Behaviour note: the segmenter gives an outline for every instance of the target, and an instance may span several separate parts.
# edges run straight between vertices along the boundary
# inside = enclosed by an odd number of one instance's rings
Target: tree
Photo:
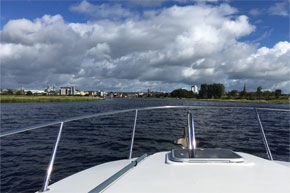
[[[264,94],[265,97],[268,101],[270,98],[271,92],[269,91],[265,91]]]
[[[214,98],[220,98],[224,96],[225,94],[225,88],[223,84],[213,84],[214,90],[213,88],[214,92],[213,94]]]
[[[201,84],[201,90],[200,88],[199,94],[200,98],[208,98],[208,85],[206,84]]]
[[[21,91],[17,91],[16,94],[17,95],[22,95]]]
[[[227,98],[231,98],[231,92],[229,91],[227,92],[226,93]]]
[[[213,98],[214,89],[213,85],[208,85],[207,99],[208,98],[210,99]]]
[[[170,95],[172,96],[170,97],[174,97],[187,98],[193,98],[194,96],[193,92],[192,91],[188,91],[184,89],[177,89],[173,91],[172,91]]]
[[[7,90],[7,91],[2,94],[5,95],[13,95],[14,94],[12,90],[10,89]]]
[[[248,99],[256,99],[256,92],[249,92],[247,93]]]
[[[256,93],[258,98],[261,99],[262,93],[262,87],[260,85],[258,88],[257,86],[257,90]]]
[[[280,89],[276,89],[275,92],[275,96],[277,100],[282,94],[282,90]]]
[[[199,94],[200,98],[220,98],[225,95],[225,89],[223,84],[212,84],[208,85],[206,84],[202,84],[201,87]]]
[[[238,90],[232,90],[230,93],[231,96],[234,97],[238,96]]]
[[[34,94],[30,91],[29,91],[25,94],[27,95],[31,95]]]

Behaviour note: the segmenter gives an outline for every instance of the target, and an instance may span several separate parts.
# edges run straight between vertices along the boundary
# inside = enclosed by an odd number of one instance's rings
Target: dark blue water
[[[87,168],[109,161],[128,158],[131,133],[133,127],[135,112],[116,115],[89,119],[65,123],[61,141],[59,145],[52,178],[52,183],[72,174]],[[34,192],[40,189],[58,130],[58,126],[53,126],[1,138],[1,192]],[[93,113],[140,107],[168,105],[182,105],[249,106],[283,108],[289,109],[289,105],[255,104],[220,102],[187,101],[179,100],[140,99],[116,99],[100,101],[57,103],[27,103],[1,104],[1,130],[18,128],[69,117]],[[212,147],[229,148],[233,150],[249,153],[266,158],[266,154],[254,110],[234,109],[202,108],[192,110],[195,118],[196,134],[199,142],[198,147]],[[164,110],[139,112],[136,131],[133,157],[138,156],[144,153],[150,154],[160,151],[166,151],[179,147],[172,143],[183,135],[183,129],[186,125],[186,110],[175,110]],[[275,160],[290,161],[289,128],[289,112],[280,112],[260,111],[260,116]]]

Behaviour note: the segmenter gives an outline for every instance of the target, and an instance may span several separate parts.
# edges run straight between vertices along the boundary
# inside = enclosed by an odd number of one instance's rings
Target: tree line
[[[8,90],[0,94],[3,95],[32,95],[34,94],[30,91],[26,92],[26,93],[23,91],[17,90],[19,91],[13,92],[13,90],[9,89]]]
[[[247,92],[244,86],[243,91],[233,90],[226,93],[226,97],[230,99],[232,98],[235,99],[245,99],[252,100],[257,99],[262,100],[260,99],[269,100],[278,99],[283,98],[283,96],[287,98],[287,96],[282,94],[282,90],[280,89],[276,89],[275,91],[271,91],[265,90],[267,91],[262,91],[262,87],[260,85],[255,92]]]
[[[200,89],[199,94],[195,94],[191,91],[189,91],[185,89],[179,89],[173,90],[170,94],[171,97],[188,98],[200,98],[204,99],[219,98],[223,97],[225,94],[225,88],[223,84],[202,84]]]
[[[225,93],[225,88],[223,84],[201,84],[201,88],[199,93],[199,97],[204,99],[219,98],[223,97]]]
[[[262,99],[267,100],[278,99],[283,98],[282,90],[281,89],[277,89],[274,91],[263,91],[261,86],[257,87],[257,88],[256,92],[247,92],[246,87],[244,84],[244,89],[241,91],[237,90],[233,90],[226,92],[223,84],[219,84],[213,83],[215,84],[201,84],[201,87],[199,91],[199,94],[195,94],[191,91],[189,91],[185,89],[179,89],[173,90],[170,94],[171,97],[184,98],[189,98],[210,99],[244,99],[253,100],[257,99],[261,100]],[[289,96],[285,95],[284,98],[288,97]]]

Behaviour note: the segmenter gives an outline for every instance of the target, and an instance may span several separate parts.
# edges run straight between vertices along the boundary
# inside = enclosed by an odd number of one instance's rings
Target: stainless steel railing
[[[44,180],[41,191],[42,192],[46,191],[50,180],[51,175],[53,168],[55,158],[56,154],[56,153],[58,146],[60,140],[63,127],[63,123],[62,121],[60,127],[57,137],[52,153],[48,167],[46,175],[44,179]]]
[[[110,177],[100,184],[93,189],[88,192],[89,193],[99,193],[101,192],[123,175],[127,172],[134,167],[138,166],[136,165],[138,164],[147,157],[147,154],[145,154],[140,157],[136,159],[120,170],[112,176]]]
[[[194,158],[196,146],[195,132],[194,127],[194,121],[193,117],[192,112],[188,112],[187,115],[187,120],[188,124],[187,129],[187,144],[189,156],[190,158]]]
[[[270,149],[268,143],[263,127],[261,122],[260,117],[256,108],[254,108],[257,118],[257,120],[258,120],[261,131],[261,133],[264,144],[269,160],[273,160],[272,154]]]
[[[59,120],[54,121],[41,124],[39,124],[27,127],[14,129],[6,130],[0,132],[0,138],[6,136],[12,135],[14,134],[32,130],[49,126],[57,125],[57,124],[68,122],[85,119],[116,114],[135,111],[137,110],[140,111],[154,110],[161,109],[190,109],[213,108],[234,109],[243,109],[252,110],[255,108],[253,107],[243,107],[233,106],[235,107],[229,106],[156,106],[154,107],[136,108],[132,109],[120,110],[108,112],[101,113],[91,114],[80,116],[73,117],[65,119]],[[290,112],[290,110],[288,109],[265,108],[256,108],[257,110],[274,111],[281,111]]]
[[[138,109],[136,109],[135,117],[133,130],[132,133],[131,142],[129,154],[129,159],[131,160],[132,157],[132,153],[134,141],[135,135],[136,125],[138,113]]]
[[[55,159],[58,146],[63,128],[64,123],[79,120],[104,116],[122,113],[131,112],[135,111],[135,116],[133,129],[132,134],[129,154],[128,159],[132,158],[133,147],[138,113],[139,111],[143,111],[163,109],[191,109],[212,108],[235,109],[242,109],[255,110],[261,131],[262,136],[267,153],[270,160],[273,160],[272,156],[267,140],[260,118],[257,110],[274,111],[281,111],[290,112],[290,109],[261,108],[249,107],[215,106],[157,106],[153,107],[149,107],[129,109],[109,112],[99,113],[80,116],[49,122],[28,127],[9,130],[5,130],[0,133],[0,138],[3,137],[36,129],[54,125],[60,124],[60,128],[56,140],[51,156],[50,160],[44,180],[42,188],[39,192],[44,192],[48,190],[48,187]],[[194,127],[193,116],[189,112],[188,117],[188,133],[191,132],[188,139],[188,145],[189,149],[195,149],[196,145],[194,133]]]

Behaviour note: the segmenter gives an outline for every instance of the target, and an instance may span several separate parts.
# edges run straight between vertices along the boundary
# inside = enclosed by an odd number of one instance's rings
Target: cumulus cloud
[[[239,41],[239,39],[252,33],[256,28],[249,23],[247,16],[237,15],[237,10],[227,4],[215,5],[198,4],[190,6],[175,6],[156,11],[152,10],[144,12],[144,16],[140,18],[130,17],[124,20],[98,20],[85,23],[66,23],[60,15],[51,16],[47,15],[32,21],[27,19],[11,20],[6,24],[1,32],[1,50],[0,54],[2,87],[13,87],[17,86],[34,87],[45,86],[46,82],[54,83],[60,86],[75,85],[79,88],[90,89],[121,90],[145,90],[149,88],[157,90],[171,90],[193,84],[220,82],[225,84],[228,89],[241,88],[245,82],[254,88],[261,84],[266,89],[281,88],[289,93],[289,65],[288,60],[290,52],[290,42],[279,42],[272,48],[263,47],[258,49],[253,45]]]

